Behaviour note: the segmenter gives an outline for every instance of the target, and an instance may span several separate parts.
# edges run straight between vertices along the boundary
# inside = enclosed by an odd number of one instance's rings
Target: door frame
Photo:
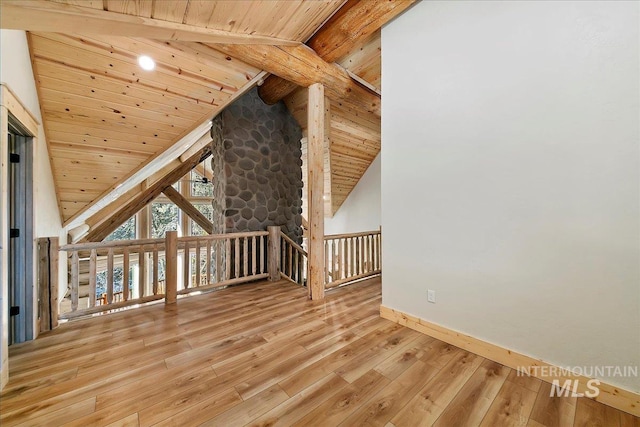
[[[9,238],[8,234],[9,224],[8,197],[8,174],[9,170],[8,163],[8,129],[10,116],[20,124],[21,130],[29,135],[25,135],[31,138],[32,151],[37,143],[38,136],[39,122],[20,101],[6,84],[0,83],[0,186],[1,192],[0,207],[0,391],[8,381],[9,373],[8,352],[9,314],[6,306],[8,299],[8,258]],[[37,334],[37,305],[37,293],[34,282],[33,323],[34,339]],[[35,269],[35,241],[34,243],[33,263]],[[32,194],[35,194],[34,182],[32,179]],[[35,227],[35,211],[33,221],[32,227]],[[37,277],[34,271],[33,278]]]

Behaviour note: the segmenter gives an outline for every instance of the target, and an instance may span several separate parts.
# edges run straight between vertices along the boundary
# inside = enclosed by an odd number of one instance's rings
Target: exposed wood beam
[[[325,98],[323,84],[316,84],[309,86],[308,125],[308,176],[309,188],[308,192],[309,210],[309,237],[308,241],[309,249],[308,255],[309,275],[309,297],[313,300],[324,299],[325,280],[324,239],[324,157],[325,137],[328,137],[329,102]]]
[[[209,234],[213,234],[213,225],[200,211],[175,189],[171,186],[167,186],[162,192],[176,205],[188,216],[207,232]]]
[[[338,61],[367,40],[368,37],[405,10],[415,2],[414,0],[374,1],[348,0],[345,4],[307,43],[324,61],[331,63]],[[297,82],[273,75],[266,79],[264,83],[259,89],[259,96],[268,104],[274,104],[295,90]]]
[[[296,45],[298,42],[258,35],[235,33],[227,31],[189,25],[139,16],[130,15],[73,5],[41,0],[3,0],[1,6],[0,27],[4,29],[17,29],[31,31],[68,33],[70,30],[78,34],[106,34],[130,37],[142,37],[152,39],[182,41],[197,41],[210,43]]]
[[[101,241],[128,219],[153,200],[167,188],[176,182],[203,160],[210,156],[212,146],[208,145],[175,168],[164,177],[152,185],[143,192],[115,212],[106,220],[90,231],[83,240],[91,242]]]
[[[376,93],[354,81],[345,69],[335,64],[328,63],[319,57],[312,49],[305,45],[294,46],[244,45],[234,45],[216,44],[211,47],[238,58],[255,67],[260,68],[285,79],[294,82],[299,86],[308,87],[315,83],[321,83],[324,87],[327,96],[339,103],[346,103],[358,109],[370,112],[380,117],[380,96]]]

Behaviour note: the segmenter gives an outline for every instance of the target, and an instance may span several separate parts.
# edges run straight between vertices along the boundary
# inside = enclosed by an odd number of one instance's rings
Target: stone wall
[[[303,134],[299,126],[282,102],[272,106],[262,103],[255,88],[236,101],[221,114],[224,155],[224,176],[216,179],[225,187],[224,196],[225,233],[264,230],[270,225],[280,225],[284,233],[301,244],[302,238],[301,217],[302,195],[302,166],[300,141]]]
[[[213,228],[213,234],[221,234],[225,232],[225,203],[226,181],[224,167],[224,157],[225,153],[223,132],[222,127],[222,118],[219,116],[212,120],[211,136],[212,138],[212,156],[211,161],[212,173],[213,195],[212,203],[213,211],[213,216],[212,220]]]

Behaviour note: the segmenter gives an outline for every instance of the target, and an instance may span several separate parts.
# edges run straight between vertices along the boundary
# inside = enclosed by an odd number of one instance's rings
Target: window
[[[196,172],[197,171],[192,170],[190,180],[191,185],[190,186],[191,196],[196,197],[213,197],[213,185],[210,180],[205,180],[203,176]]]
[[[212,221],[213,213],[213,208],[211,203],[198,203],[193,206],[199,211],[210,221]],[[195,221],[191,220],[190,235],[194,236],[198,236],[207,235],[207,234]]]
[[[108,236],[104,239],[105,241],[124,240],[131,240],[136,238],[136,220],[135,216],[133,216],[119,227],[115,230]]]
[[[151,238],[164,238],[167,231],[174,231],[179,229],[180,219],[178,207],[172,203],[153,203],[151,207]]]

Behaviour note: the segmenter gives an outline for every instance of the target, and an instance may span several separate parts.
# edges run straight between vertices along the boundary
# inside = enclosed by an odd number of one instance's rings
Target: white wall
[[[371,164],[365,173],[349,195],[343,204],[332,218],[325,218],[324,226],[325,235],[349,233],[376,230],[381,226],[381,189],[380,185],[381,173],[381,157],[379,154]]]
[[[40,108],[30,60],[26,35],[24,31],[7,30],[0,30],[0,82],[5,83],[23,105],[28,109],[38,122],[42,123]],[[56,236],[66,238],[66,232],[62,227],[55,191],[43,126],[40,123],[34,149],[33,167],[34,179],[34,234],[36,238]],[[66,260],[61,256],[59,270],[59,283],[66,283]],[[37,244],[34,244],[34,278],[37,278]],[[34,313],[37,313],[37,299],[38,295],[36,283],[34,283],[34,303]],[[7,206],[7,194],[2,194],[2,206]],[[4,280],[1,287],[6,288],[8,284]],[[37,334],[37,329],[34,318],[34,330]],[[2,334],[7,334],[7,330],[3,327]],[[64,292],[64,285],[61,285],[61,292]],[[6,151],[6,146],[1,148]],[[3,175],[7,172],[3,170]],[[3,253],[3,257],[8,254]]]
[[[383,264],[383,304],[487,341],[562,366],[640,365],[640,248],[639,3],[633,2],[441,2],[421,2],[383,29],[382,222],[384,233]],[[604,378],[609,383],[640,392],[640,378]],[[427,288],[436,290],[437,304],[426,303]]]
[[[30,60],[25,31],[9,30],[0,30],[0,82],[5,83],[39,122],[42,123],[40,108]],[[40,125],[37,145],[34,154],[34,181],[35,185],[34,204],[37,208],[35,213],[36,229],[36,237],[58,236],[61,229],[61,223],[44,132],[42,125]]]

